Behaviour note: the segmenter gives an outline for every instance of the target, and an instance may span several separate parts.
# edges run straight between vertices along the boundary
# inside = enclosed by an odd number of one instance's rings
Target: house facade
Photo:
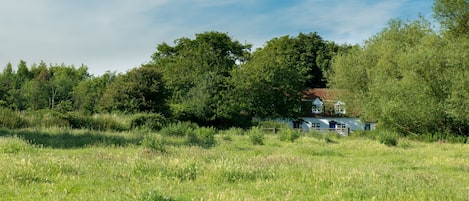
[[[346,135],[357,130],[372,130],[375,128],[375,124],[370,122],[362,122],[356,114],[347,113],[346,103],[340,100],[338,96],[346,91],[330,89],[322,88],[314,88],[303,92],[303,99],[300,110],[301,114],[300,118],[296,120],[285,120],[291,127],[304,130],[303,131],[317,130],[320,131],[335,131],[341,134]]]

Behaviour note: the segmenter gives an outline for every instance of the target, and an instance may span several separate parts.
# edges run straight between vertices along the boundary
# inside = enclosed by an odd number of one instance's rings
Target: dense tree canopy
[[[445,132],[449,131],[466,132],[460,129],[469,126],[466,120],[462,121],[464,106],[467,102],[468,92],[460,87],[467,87],[467,80],[460,77],[467,74],[469,62],[464,55],[467,51],[467,41],[455,40],[449,40],[435,33],[426,21],[417,21],[406,23],[398,20],[391,22],[388,27],[368,41],[362,49],[356,49],[348,54],[336,57],[332,67],[333,71],[330,81],[333,87],[350,90],[346,98],[351,107],[359,108],[362,113],[362,117],[378,121],[381,127],[411,133]]]
[[[162,79],[162,73],[156,69],[150,66],[141,66],[143,67],[133,69],[125,74],[117,76],[113,82],[108,85],[101,98],[100,102],[101,108],[108,112],[119,111],[132,113],[139,112],[150,112],[168,114],[167,101],[169,94]]]
[[[231,39],[226,33],[214,32],[207,32],[196,35],[195,39],[181,38],[175,41],[175,45],[171,46],[165,43],[158,45],[157,50],[152,57],[152,64],[162,72],[168,88],[173,93],[170,102],[172,111],[176,118],[183,120],[188,120],[203,124],[219,124],[223,115],[221,115],[217,109],[222,107],[223,102],[221,98],[226,91],[225,82],[229,79],[231,70],[237,66],[237,62],[241,62],[246,60],[251,46],[242,44],[237,41]]]

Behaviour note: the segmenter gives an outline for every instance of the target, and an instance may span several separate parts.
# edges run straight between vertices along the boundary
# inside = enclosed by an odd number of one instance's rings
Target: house
[[[310,89],[303,92],[303,100],[300,109],[301,116],[296,120],[285,120],[291,127],[304,130],[303,131],[315,130],[324,131],[336,131],[340,134],[347,135],[347,134],[356,130],[373,130],[376,124],[369,122],[362,122],[357,114],[347,112],[346,103],[339,98],[341,94],[346,93],[346,91],[333,89],[319,88],[313,88],[315,89]]]

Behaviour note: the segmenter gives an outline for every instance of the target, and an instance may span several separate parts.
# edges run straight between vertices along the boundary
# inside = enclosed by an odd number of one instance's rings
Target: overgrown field
[[[36,130],[32,129],[21,130],[0,130],[0,200],[469,200],[469,148],[466,144],[428,143],[399,139],[398,146],[387,146],[376,140],[352,136],[339,138],[332,136],[305,135],[295,140],[289,140],[273,134],[259,135],[234,129],[218,132],[215,136],[215,143],[205,146],[190,144],[187,138],[166,135],[150,132],[140,133],[136,131],[116,133],[94,132],[83,130],[53,129]]]

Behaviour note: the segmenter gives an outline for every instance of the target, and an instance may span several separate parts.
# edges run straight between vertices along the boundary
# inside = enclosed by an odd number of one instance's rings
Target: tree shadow
[[[27,130],[14,130],[0,129],[0,137],[15,136],[22,139],[27,142],[33,145],[42,147],[60,149],[65,149],[82,148],[90,146],[121,146],[136,145],[140,144],[141,139],[137,136],[133,137],[129,137],[119,136],[116,134],[105,134],[97,132],[91,131],[87,131],[80,133],[75,134],[68,131],[64,131],[60,133],[51,133],[39,131]]]

